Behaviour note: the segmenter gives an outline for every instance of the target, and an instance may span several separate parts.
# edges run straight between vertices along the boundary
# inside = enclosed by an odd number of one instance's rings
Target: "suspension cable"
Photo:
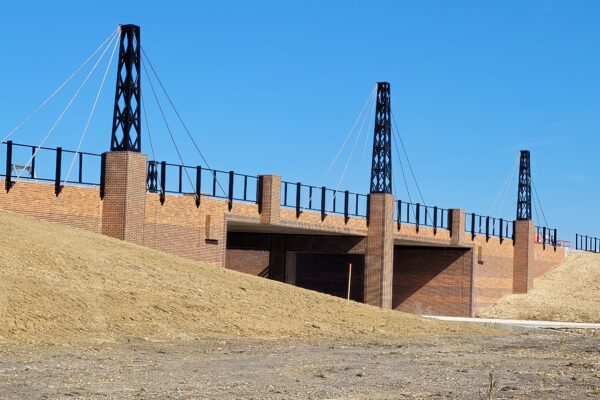
[[[373,89],[367,98],[361,109],[361,110],[352,127],[346,136],[342,145],[339,149],[336,155],[323,175],[320,180],[322,183],[329,173],[331,169],[339,157],[342,151],[359,121],[366,109],[368,109],[368,104],[374,102],[374,96],[376,92],[376,86],[374,86]],[[316,193],[313,193],[309,198],[309,205]]]
[[[84,139],[88,131],[90,123],[95,112],[96,107],[104,85],[111,65],[113,60],[116,49],[120,41],[116,40],[117,36],[116,34],[113,39],[115,43],[109,60],[101,82],[98,92],[96,96],[91,110],[87,120],[82,134],[76,150],[65,178],[63,182],[63,186],[67,182],[74,165],[76,159],[79,152]]]
[[[363,148],[361,156],[361,160],[359,164],[359,168],[363,168],[364,167],[366,152],[369,137],[369,127],[374,125],[373,124],[374,117],[375,111],[375,107],[371,105],[371,112],[368,120],[365,138],[363,145]],[[357,186],[357,181],[359,177],[359,174],[356,174],[355,177],[353,184],[353,188]]]
[[[46,134],[39,145],[36,148],[33,153],[28,160],[25,166],[26,167],[30,166],[29,165],[40,149],[45,143],[49,137],[54,131],[61,121],[65,114],[69,109],[74,101],[78,96],[83,88],[86,84],[98,65],[100,63],[110,46],[110,42],[104,49],[102,53],[79,87],[75,93],[71,98],[65,108],[54,123],[50,129]],[[26,168],[23,168],[19,173],[15,180],[15,184],[19,180]],[[115,35],[116,38],[116,32]]]
[[[368,114],[364,114],[364,117],[358,130],[349,156],[341,175],[336,186],[336,193],[338,191],[347,171],[349,165],[353,157],[357,144],[359,140],[362,135],[363,129],[368,116]],[[374,97],[370,103],[370,107],[374,107]],[[332,200],[335,201],[335,194]]]
[[[120,30],[120,26],[118,26],[96,49],[63,83],[57,87],[53,93],[52,93],[22,121],[11,131],[3,138],[1,142],[5,142],[9,138],[15,133],[43,108],[49,101],[53,98],[76,76],[90,61],[103,47],[108,41],[114,39],[115,34]]]
[[[143,98],[143,93],[142,91],[141,96],[142,109],[143,113],[145,122],[146,130],[148,133],[149,142],[150,144],[153,161],[156,163],[156,156],[154,148],[152,139],[151,132],[147,116],[144,97]],[[157,183],[160,187],[161,182],[160,177],[157,173],[156,181],[157,179]]]
[[[144,63],[141,64],[148,77],[148,81],[150,84],[151,89],[160,112],[163,120],[175,149],[184,171],[187,177],[188,181],[190,185],[194,190],[194,195],[196,198],[196,189],[186,168],[182,157],[173,135],[172,131],[169,125],[165,115],[162,107],[158,99],[152,80],[149,75],[146,68]]]
[[[414,182],[420,197],[424,205],[426,205],[426,203],[424,199],[418,183],[415,176],[414,171],[411,164],[403,141],[397,126],[395,118],[393,112],[390,111],[392,118],[393,123],[396,130],[396,133],[399,140],[408,165],[410,171]]]
[[[327,177],[331,170],[331,169],[336,162],[343,150],[352,133],[356,127],[359,121],[366,109],[368,109],[368,104],[372,103],[376,92],[376,85],[375,85],[366,100],[362,107],[360,112],[351,128],[347,134],[342,144],[334,158],[329,165],[324,174],[320,181],[323,181]]]
[[[531,180],[532,186],[534,190],[534,193],[536,198],[545,224],[547,228],[551,227],[549,226],[544,213],[537,191],[534,183],[532,178]]]
[[[500,208],[497,212],[500,214],[506,199],[506,195],[508,194],[508,190],[513,179],[518,169],[519,161],[519,157],[517,156],[507,176],[506,177],[501,189],[496,196],[489,209],[487,215],[492,215],[492,212],[496,212],[496,207],[499,202]]]
[[[146,60],[149,66],[157,80],[168,101],[173,109],[179,120],[184,129],[199,155],[204,162],[208,169],[212,169],[211,168],[207,160],[201,151],[196,141],[179,113],[161,80],[153,66],[150,60],[143,47],[141,45],[140,48],[143,56]],[[225,196],[228,196],[224,189],[220,182],[216,177],[216,172],[214,172],[214,176],[217,183],[219,187]]]

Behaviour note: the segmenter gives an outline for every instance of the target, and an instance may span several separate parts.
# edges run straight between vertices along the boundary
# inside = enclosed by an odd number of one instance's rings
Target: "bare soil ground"
[[[496,305],[482,312],[479,316],[497,318],[547,320],[577,322],[600,322],[600,254],[578,252],[568,256],[564,263],[535,281],[533,290],[526,294],[511,295]]]
[[[0,246],[0,398],[41,398],[312,399],[493,398],[548,399],[596,398],[600,393],[600,346],[598,336],[575,334],[509,334],[476,327],[425,319],[394,311],[386,311],[235,272],[210,267],[95,234],[0,211],[3,236]],[[493,383],[492,398],[486,390]]]
[[[306,290],[281,283],[228,270],[212,267],[96,234],[6,212],[0,212],[0,223],[3,233],[0,243],[0,344],[68,344],[93,341],[113,341],[132,336],[156,340],[186,339],[200,337],[235,338],[274,338],[327,339],[395,340],[415,336],[448,335],[459,333],[485,333],[484,329],[425,319],[412,315],[373,307]]]
[[[109,343],[84,347],[76,346],[58,346],[5,349],[0,354],[0,398],[20,399],[25,398],[57,399],[61,398],[188,399],[439,399],[600,399],[600,353],[598,337],[551,333],[530,335],[489,335],[478,337],[435,337],[416,340],[399,340],[394,344],[331,342],[312,343],[294,340],[258,341],[248,339],[153,342],[131,339],[122,343]],[[490,372],[495,386],[489,395]]]

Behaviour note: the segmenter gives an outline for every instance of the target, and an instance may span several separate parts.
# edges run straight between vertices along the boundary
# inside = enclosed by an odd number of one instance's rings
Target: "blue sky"
[[[179,110],[212,167],[251,174],[268,173],[282,175],[286,180],[368,192],[372,128],[368,120],[360,134],[370,136],[365,158],[363,136],[351,136],[332,168],[325,174],[377,81],[391,82],[392,109],[426,203],[514,219],[516,196],[516,176],[509,180],[519,149],[531,149],[534,181],[549,225],[558,228],[560,236],[571,240],[576,232],[600,236],[598,204],[600,180],[596,171],[600,123],[600,2],[530,0],[526,1],[408,1],[186,2],[116,1],[78,2],[1,2],[0,7],[0,52],[0,135],[10,131],[69,75],[120,23],[136,23],[142,27],[142,43]],[[103,62],[46,145],[76,148],[107,63]],[[115,79],[113,63],[82,149],[101,153],[109,146]],[[14,141],[38,144],[77,87],[77,81],[13,136]],[[158,159],[178,161],[143,76],[142,84]],[[185,162],[194,165],[200,160],[172,113],[168,116]],[[394,175],[399,198],[409,199],[394,151]],[[408,182],[412,199],[418,199],[414,183]],[[148,139],[144,136],[143,151],[149,153]]]

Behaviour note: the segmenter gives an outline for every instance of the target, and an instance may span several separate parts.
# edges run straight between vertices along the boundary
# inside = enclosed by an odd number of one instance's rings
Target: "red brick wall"
[[[508,295],[512,294],[513,284],[513,258],[514,250],[513,241],[509,239],[504,239],[501,243],[499,238],[493,237],[486,241],[485,236],[479,235],[473,240],[469,233],[467,236],[467,242],[472,244],[474,248],[473,285],[473,313],[476,313],[496,303]]]
[[[18,181],[8,193],[4,189],[4,180],[0,180],[0,209],[7,210],[48,220],[99,233],[101,233],[102,202],[99,196],[99,191],[97,187],[65,186],[57,198],[54,192],[54,184],[23,181]]]
[[[537,243],[534,246],[534,260],[531,274],[533,281],[533,285],[535,288],[535,280],[548,272],[558,265],[564,260],[565,254],[565,249],[557,246],[556,251],[552,245],[546,245],[545,250],[543,244]]]
[[[404,247],[396,246],[394,254],[393,296],[393,309],[413,313],[427,315],[470,316],[471,310],[471,297],[472,251],[468,249],[463,249],[432,247]]]
[[[269,277],[269,269],[270,250],[236,249],[228,249],[226,256],[226,268],[253,275],[264,277]]]

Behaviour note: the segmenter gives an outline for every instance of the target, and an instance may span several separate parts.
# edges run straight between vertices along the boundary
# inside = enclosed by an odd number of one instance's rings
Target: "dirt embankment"
[[[344,300],[228,270],[208,267],[198,263],[88,232],[6,212],[0,211],[0,223],[3,233],[0,243],[0,344],[37,343],[68,343],[92,340],[118,340],[129,337],[137,337],[160,340],[194,337],[220,337],[346,339],[363,341],[404,339],[411,336],[477,332],[481,329],[429,320],[394,311],[386,311],[358,303],[347,304]]]
[[[501,302],[480,314],[484,317],[582,322],[600,322],[600,254],[578,252],[571,255],[559,266],[544,276],[535,281],[534,287],[529,293],[512,295],[506,298]]]

